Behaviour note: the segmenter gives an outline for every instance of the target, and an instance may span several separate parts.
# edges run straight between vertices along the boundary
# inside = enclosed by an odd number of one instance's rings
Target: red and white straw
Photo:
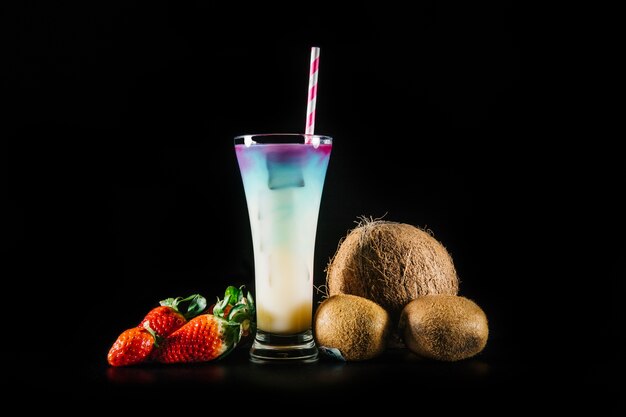
[[[316,106],[318,75],[320,47],[312,47],[311,52],[308,97],[307,113],[305,134],[310,135],[314,134]]]

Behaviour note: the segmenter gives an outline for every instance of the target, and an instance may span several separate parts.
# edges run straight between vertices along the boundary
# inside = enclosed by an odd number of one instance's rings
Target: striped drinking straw
[[[314,135],[315,117],[316,107],[317,89],[318,75],[320,47],[312,47],[311,51],[310,70],[309,79],[308,100],[305,135]],[[307,143],[311,143],[311,139],[307,137]]]

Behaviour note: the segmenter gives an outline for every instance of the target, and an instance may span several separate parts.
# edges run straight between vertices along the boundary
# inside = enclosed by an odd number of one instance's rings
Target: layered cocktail
[[[244,186],[253,243],[255,272],[255,294],[257,313],[257,334],[250,353],[253,361],[261,362],[277,360],[312,361],[317,360],[317,351],[311,330],[313,309],[314,255],[318,216],[325,177],[332,147],[332,138],[326,136],[299,134],[261,134],[235,137],[235,150]]]

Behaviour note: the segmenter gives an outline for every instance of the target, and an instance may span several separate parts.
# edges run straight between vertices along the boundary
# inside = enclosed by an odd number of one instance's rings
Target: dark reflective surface
[[[406,350],[395,349],[376,359],[362,362],[342,362],[323,357],[316,363],[299,365],[261,365],[250,362],[246,350],[241,349],[220,361],[211,363],[168,366],[155,365],[127,368],[102,367],[102,375],[95,375],[100,385],[106,386],[119,395],[137,390],[173,389],[198,390],[209,389],[214,393],[227,394],[244,390],[254,397],[286,396],[293,398],[321,395],[325,397],[343,396],[391,389],[402,393],[414,388],[427,389],[446,384],[449,388],[465,385],[482,384],[510,379],[512,375],[505,375],[503,369],[495,369],[487,362],[478,358],[455,363],[442,363],[421,359]]]
[[[618,388],[608,382],[606,370],[581,364],[568,367],[558,363],[551,364],[531,360],[518,361],[492,355],[487,351],[473,358],[453,363],[447,363],[422,359],[403,349],[391,349],[378,359],[362,362],[339,362],[323,357],[315,364],[301,365],[258,365],[249,361],[247,349],[239,349],[220,361],[202,364],[165,366],[151,365],[127,368],[112,368],[103,363],[93,367],[78,380],[68,382],[66,387],[80,394],[82,399],[114,402],[146,397],[155,398],[163,397],[191,396],[211,402],[234,401],[238,404],[263,404],[267,407],[292,406],[322,408],[335,401],[344,402],[354,409],[369,409],[368,404],[381,404],[394,407],[439,403],[449,412],[453,410],[479,410],[484,413],[501,413],[504,403],[522,410],[545,409],[566,409],[572,405],[572,399],[581,406],[592,406],[599,410],[614,410],[618,405]],[[596,378],[588,371],[596,368]]]

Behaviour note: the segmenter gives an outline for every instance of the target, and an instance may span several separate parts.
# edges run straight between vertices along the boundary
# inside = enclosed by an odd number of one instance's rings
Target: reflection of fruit
[[[455,361],[471,357],[482,351],[486,344],[488,336],[488,324],[486,315],[476,303],[464,297],[449,295],[429,295],[419,297],[407,304],[402,313],[399,326],[400,333],[403,337],[407,347],[416,354],[429,358],[447,361]]]
[[[452,259],[445,247],[428,233],[412,225],[386,221],[362,221],[355,229],[351,230],[341,243],[327,268],[327,287],[331,296],[339,293],[351,294],[367,298],[377,303],[387,310],[395,322],[406,304],[420,295],[429,294],[458,294],[458,279]]]
[[[152,353],[155,341],[155,337],[146,329],[142,327],[135,327],[122,332],[109,350],[107,358],[109,364],[113,366],[126,366],[138,364],[146,361]]]
[[[184,298],[180,297],[174,298],[170,298],[160,301],[160,306],[156,307],[149,311],[139,325],[139,327],[144,327],[145,323],[149,323],[150,328],[158,335],[162,337],[166,337],[174,331],[181,327],[190,319],[202,312],[206,306],[206,302],[205,298],[198,294]],[[180,306],[184,303],[189,303],[184,313],[180,311]]]
[[[155,360],[162,363],[186,363],[211,361],[222,357],[230,353],[240,340],[241,334],[241,325],[235,322],[231,322],[216,316],[208,314],[203,314],[194,318],[166,338],[155,353]]]
[[[385,350],[390,331],[390,320],[387,311],[372,301],[362,297],[344,294],[339,294],[325,299],[318,307],[314,320],[314,330],[317,343],[321,347],[338,349],[345,360],[350,361],[356,361],[370,359],[380,355]]]
[[[147,384],[157,382],[159,375],[151,370],[140,367],[108,367],[106,371],[107,379],[112,382],[127,384]]]

